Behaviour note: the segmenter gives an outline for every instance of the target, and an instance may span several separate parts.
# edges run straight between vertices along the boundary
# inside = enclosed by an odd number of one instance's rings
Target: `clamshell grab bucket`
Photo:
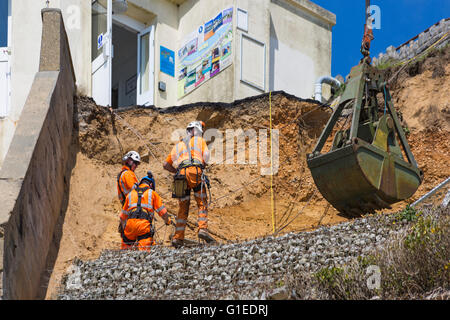
[[[421,172],[417,168],[397,157],[381,150],[361,140],[356,139],[351,145],[317,157],[307,162],[316,185],[323,196],[330,203],[339,211],[351,216],[375,212],[373,211],[388,208],[392,204],[410,197],[415,193],[422,180]]]
[[[418,167],[412,154],[394,108],[387,88],[379,71],[367,64],[363,63],[353,68],[339,105],[335,110],[323,132],[313,152],[307,156],[307,164],[317,187],[325,199],[339,211],[349,216],[358,216],[386,208],[390,208],[391,204],[407,199],[415,193],[423,179],[423,173]],[[350,130],[336,132],[330,152],[324,154],[320,153],[328,137],[345,107],[348,111],[350,105],[352,112],[352,122]],[[378,92],[384,92],[385,104],[384,115],[380,116],[376,98]],[[403,148],[403,154],[398,141],[399,139]]]

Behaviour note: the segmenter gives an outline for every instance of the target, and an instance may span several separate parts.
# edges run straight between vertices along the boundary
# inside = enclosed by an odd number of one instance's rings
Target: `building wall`
[[[6,155],[33,81],[39,67],[39,55],[41,43],[42,29],[41,9],[46,7],[46,0],[13,0],[12,4],[11,57],[11,112],[8,118],[0,120],[0,168]],[[61,8],[67,31],[77,82],[77,89],[79,93],[89,95],[91,88],[91,69],[90,63],[91,49],[91,7],[89,1],[81,0],[51,0],[51,6],[55,8]]]
[[[77,92],[84,95],[89,95],[91,91],[91,66],[89,62],[91,61],[91,48],[92,44],[91,37],[91,1],[79,0],[59,0],[59,5],[55,5],[52,0],[51,5],[52,7],[61,9],[69,42],[76,78]]]
[[[331,52],[332,28],[336,22],[335,15],[307,1],[301,0],[225,0],[209,1],[189,0],[180,6],[179,19],[179,47],[183,38],[198,27],[201,23],[205,23],[221,10],[234,6],[233,23],[234,30],[232,54],[234,55],[233,64],[214,78],[176,102],[176,106],[201,101],[218,101],[229,102],[273,90],[282,90],[302,98],[310,98],[314,92],[314,82],[323,75],[331,75]],[[261,72],[264,79],[263,86],[264,90],[252,86],[241,80],[241,68],[252,70],[252,57],[257,57],[265,58],[265,68]],[[248,56],[247,61],[241,61],[241,51],[242,35],[247,35],[244,40],[253,39],[265,45],[265,51],[254,46],[249,47],[250,52],[244,52],[243,59]],[[237,7],[248,12],[248,32],[237,28]],[[327,89],[324,85],[325,95]]]
[[[221,11],[234,5],[234,0],[228,0],[202,1],[196,0],[189,0],[179,6],[179,28],[176,52],[182,45],[181,41],[188,35],[196,30],[200,25],[204,24],[217,15]],[[209,80],[193,91],[185,96],[181,99],[176,101],[176,105],[181,105],[196,102],[231,102],[234,98],[234,86],[233,82],[235,67],[234,62],[231,66],[217,74],[214,78]],[[235,50],[233,46],[232,53]],[[175,96],[177,95],[177,91],[175,91]]]
[[[244,98],[250,96],[257,95],[268,91],[267,85],[268,81],[269,71],[268,67],[269,63],[269,41],[270,37],[269,20],[270,15],[269,8],[270,0],[259,1],[249,0],[236,0],[235,17],[237,14],[237,8],[247,11],[248,17],[248,32],[237,28],[237,18],[236,16],[235,33],[235,64],[236,71],[234,75],[235,91],[235,100]],[[264,52],[265,56],[265,61],[264,72],[255,70],[255,71],[264,73],[264,91],[256,88],[241,81],[241,69],[246,64],[252,63],[251,59],[256,55],[259,59]],[[244,34],[257,41],[265,44],[265,50],[257,49],[256,46],[251,46],[249,53],[245,52],[245,57],[248,57],[248,60],[241,61],[241,49],[242,37]],[[248,80],[246,75],[244,72],[244,80]],[[248,41],[247,38],[243,41]]]
[[[290,94],[303,98],[312,98],[314,91],[314,83],[320,76],[331,75],[331,68],[332,28],[334,22],[319,18],[309,13],[302,6],[296,6],[294,2],[279,0],[272,0],[270,7],[270,81],[269,86],[270,90],[283,90]]]
[[[241,37],[243,33],[266,44],[266,73],[265,90],[283,90],[300,97],[310,97],[313,93],[313,82],[322,75],[330,75],[331,67],[331,29],[334,24],[320,18],[301,6],[308,7],[310,3],[303,0],[188,0],[178,6],[167,0],[128,0],[132,9],[126,14],[144,24],[155,26],[155,105],[162,107],[185,104],[200,101],[222,101],[227,102],[263,92],[240,81],[240,51]],[[181,40],[220,11],[231,6],[234,7],[233,23],[234,27],[233,46],[234,63],[224,71],[180,100],[177,99],[177,75],[172,77],[160,71],[160,45],[177,52]],[[26,96],[22,92],[28,92],[38,65],[38,56],[28,52],[39,52],[41,23],[40,18],[40,9],[45,7],[45,0],[28,1],[24,0],[15,0],[13,4],[13,44],[12,87],[21,89],[14,90],[12,100],[13,110],[11,126],[19,118]],[[52,7],[61,8],[66,25],[77,82],[77,89],[80,94],[91,95],[91,6],[89,1],[77,0],[51,0]],[[236,28],[236,11],[237,7],[248,11],[249,27],[248,33]],[[166,84],[166,92],[158,90],[158,80]],[[220,89],[216,88],[216,83],[220,83]],[[27,41],[30,37],[37,41]],[[23,16],[30,17],[24,21]]]
[[[39,64],[39,53],[41,42],[42,27],[41,14],[41,9],[46,7],[46,0],[14,0],[12,3],[12,65],[11,69],[12,77],[12,112],[11,117],[16,121],[20,115],[35,74],[38,70]],[[90,93],[91,86],[90,71],[90,64],[85,62],[90,61],[91,51],[91,36],[90,32],[91,26],[91,6],[89,1],[81,0],[52,0],[50,5],[54,8],[60,8],[66,25],[67,33],[77,80],[77,90],[82,94],[86,94]]]
[[[129,10],[125,14],[146,26],[154,25],[155,29],[155,49],[154,104],[159,107],[166,107],[202,101],[215,102],[228,102],[273,90],[282,90],[306,99],[312,96],[315,79],[331,73],[331,29],[336,20],[334,15],[306,0],[187,0],[179,6],[168,0],[129,0]],[[179,100],[177,96],[178,74],[173,77],[160,71],[160,45],[177,53],[183,38],[222,10],[233,6],[233,64],[213,78]],[[41,17],[40,10],[46,6],[45,0],[13,0],[12,5],[12,111],[10,117],[0,123],[0,167],[10,143],[18,120],[39,64],[39,50],[41,38]],[[77,93],[92,96],[91,63],[92,42],[91,27],[91,2],[83,0],[51,0],[51,7],[61,8],[67,31],[76,78]],[[244,57],[251,57],[241,63],[241,38],[243,34],[265,44],[264,90],[253,87],[241,81],[241,67],[252,67],[252,56],[261,56],[261,50],[245,52]],[[248,11],[249,28],[247,32],[237,29],[237,7]],[[158,90],[158,81],[166,83],[166,92]],[[107,0],[98,0],[103,4]]]
[[[11,2],[12,19],[11,36],[11,42],[10,46],[11,50],[11,111],[9,117],[0,121],[0,166],[1,166],[12,139],[14,132],[24,104],[30,90],[35,74],[38,70],[41,32],[42,23],[40,10],[45,7],[45,0],[28,1],[24,0],[15,0]],[[20,15],[16,14],[20,11]]]

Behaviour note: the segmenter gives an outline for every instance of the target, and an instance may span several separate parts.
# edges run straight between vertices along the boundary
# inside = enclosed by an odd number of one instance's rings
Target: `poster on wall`
[[[233,6],[219,13],[212,19],[200,26],[193,32],[183,39],[181,48],[178,51],[178,62],[177,66],[178,86],[178,99],[183,97],[219,73],[232,64],[232,54],[231,56],[233,31],[232,26]]]

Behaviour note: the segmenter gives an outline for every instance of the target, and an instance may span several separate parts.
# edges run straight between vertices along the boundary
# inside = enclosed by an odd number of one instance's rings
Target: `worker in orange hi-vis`
[[[123,166],[121,171],[117,177],[117,187],[118,197],[120,201],[122,206],[123,206],[126,197],[133,188],[137,185],[139,181],[135,173],[136,169],[141,162],[140,154],[135,151],[129,151],[122,159]]]
[[[131,191],[126,198],[122,211],[119,215],[120,221],[123,227],[122,242],[121,249],[135,249],[149,251],[151,246],[155,244],[153,239],[154,235],[154,214],[157,213],[164,221],[169,226],[172,222],[164,205],[161,198],[154,190],[154,180],[152,176],[145,176],[140,182],[138,187]]]
[[[179,198],[179,210],[177,216],[175,233],[172,239],[172,246],[179,247],[183,245],[187,220],[189,212],[191,190],[194,190],[194,195],[198,208],[198,237],[209,243],[216,241],[210,235],[208,231],[208,202],[206,188],[209,187],[209,181],[204,172],[205,167],[210,157],[208,148],[206,142],[202,136],[206,125],[200,121],[193,121],[187,127],[187,137],[175,145],[163,164],[163,168],[168,171],[175,174],[173,187],[172,198]]]

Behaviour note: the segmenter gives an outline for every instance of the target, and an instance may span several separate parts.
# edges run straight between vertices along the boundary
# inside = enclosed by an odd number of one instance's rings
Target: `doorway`
[[[138,33],[123,27],[118,24],[113,22],[113,43],[114,53],[112,63],[112,88],[113,92],[112,105],[113,108],[137,105],[137,68],[138,58],[137,45]]]
[[[154,38],[154,26],[149,27],[123,14],[114,14],[112,10],[112,0],[100,2],[94,2],[92,6],[92,96],[97,104],[116,108],[137,105],[149,106],[154,104],[154,61],[155,57]]]

